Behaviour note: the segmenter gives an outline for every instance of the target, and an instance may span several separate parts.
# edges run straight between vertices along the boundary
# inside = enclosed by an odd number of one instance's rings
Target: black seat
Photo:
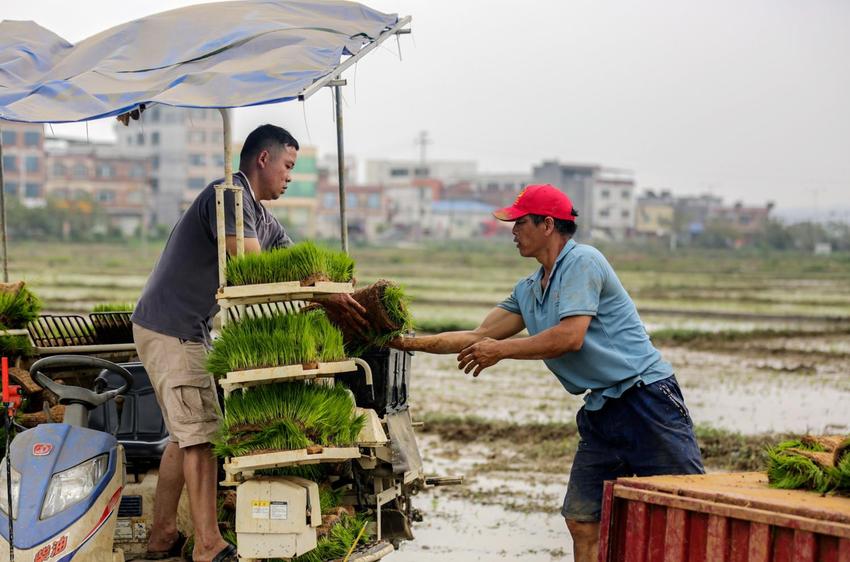
[[[149,378],[142,364],[137,362],[122,364],[133,376],[133,386],[123,398],[120,419],[116,402],[111,400],[92,410],[89,415],[89,428],[115,434],[118,441],[124,446],[128,471],[132,472],[158,466],[162,455],[168,442],[168,433]],[[105,380],[107,389],[118,388],[123,382],[120,376],[108,371],[102,371],[97,380]]]

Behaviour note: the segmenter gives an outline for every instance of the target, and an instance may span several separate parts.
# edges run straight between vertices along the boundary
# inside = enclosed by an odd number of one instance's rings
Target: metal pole
[[[337,141],[338,178],[339,186],[340,224],[342,249],[346,254],[349,251],[345,193],[344,178],[345,173],[343,131],[343,116],[342,111],[341,86],[337,83],[333,85],[335,97],[335,109]]]
[[[5,193],[5,187],[3,169],[2,142],[2,138],[0,138],[0,246],[2,246],[2,258],[3,282],[6,283],[9,281],[8,272],[7,244],[6,216]]]
[[[242,196],[241,189],[236,190],[233,181],[232,158],[232,130],[230,109],[225,108],[218,109],[222,115],[223,123],[224,161],[224,178],[225,186],[234,191],[235,217],[236,240],[237,246],[237,256],[244,256],[244,216],[242,206]]]

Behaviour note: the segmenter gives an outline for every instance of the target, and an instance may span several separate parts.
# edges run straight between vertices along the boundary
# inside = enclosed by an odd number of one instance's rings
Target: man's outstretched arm
[[[521,316],[498,307],[495,307],[485,318],[481,325],[474,330],[446,332],[434,335],[414,337],[399,337],[388,345],[399,349],[411,351],[421,351],[439,354],[457,353],[466,348],[486,338],[501,340],[515,335],[523,330],[525,326]]]
[[[548,359],[558,357],[566,353],[580,350],[592,317],[584,315],[563,318],[557,325],[533,336],[503,341],[485,338],[469,346],[458,354],[458,368],[477,377],[483,369],[495,364],[503,359]]]

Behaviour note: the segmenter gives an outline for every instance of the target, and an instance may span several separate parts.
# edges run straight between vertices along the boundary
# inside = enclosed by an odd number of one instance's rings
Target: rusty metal
[[[754,473],[674,477],[630,478],[606,483],[603,498],[599,562],[606,562],[850,562],[850,498],[824,497],[814,492],[773,490],[768,488],[763,475]]]

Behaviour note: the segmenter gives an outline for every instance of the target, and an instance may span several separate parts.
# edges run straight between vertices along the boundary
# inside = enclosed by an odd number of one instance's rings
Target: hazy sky
[[[345,97],[346,152],[359,158],[418,158],[414,140],[419,130],[427,130],[434,142],[428,153],[431,158],[478,160],[480,171],[526,171],[543,159],[596,163],[635,170],[639,188],[669,188],[678,193],[712,192],[729,200],[760,204],[772,199],[781,207],[850,207],[850,94],[850,0],[642,0],[638,2],[599,0],[512,1],[428,0],[374,0],[366,3],[375,9],[413,16],[413,34],[401,37],[401,62],[393,39],[349,71]],[[4,0],[0,18],[31,19],[73,42],[136,17],[196,2],[158,0],[134,1]],[[271,121],[289,128],[303,143],[317,145],[322,153],[336,151],[331,99],[327,90],[306,101],[236,111],[237,135],[242,137],[257,124]],[[111,138],[110,122],[91,123],[91,138]],[[85,136],[84,124],[53,127],[57,134]]]

